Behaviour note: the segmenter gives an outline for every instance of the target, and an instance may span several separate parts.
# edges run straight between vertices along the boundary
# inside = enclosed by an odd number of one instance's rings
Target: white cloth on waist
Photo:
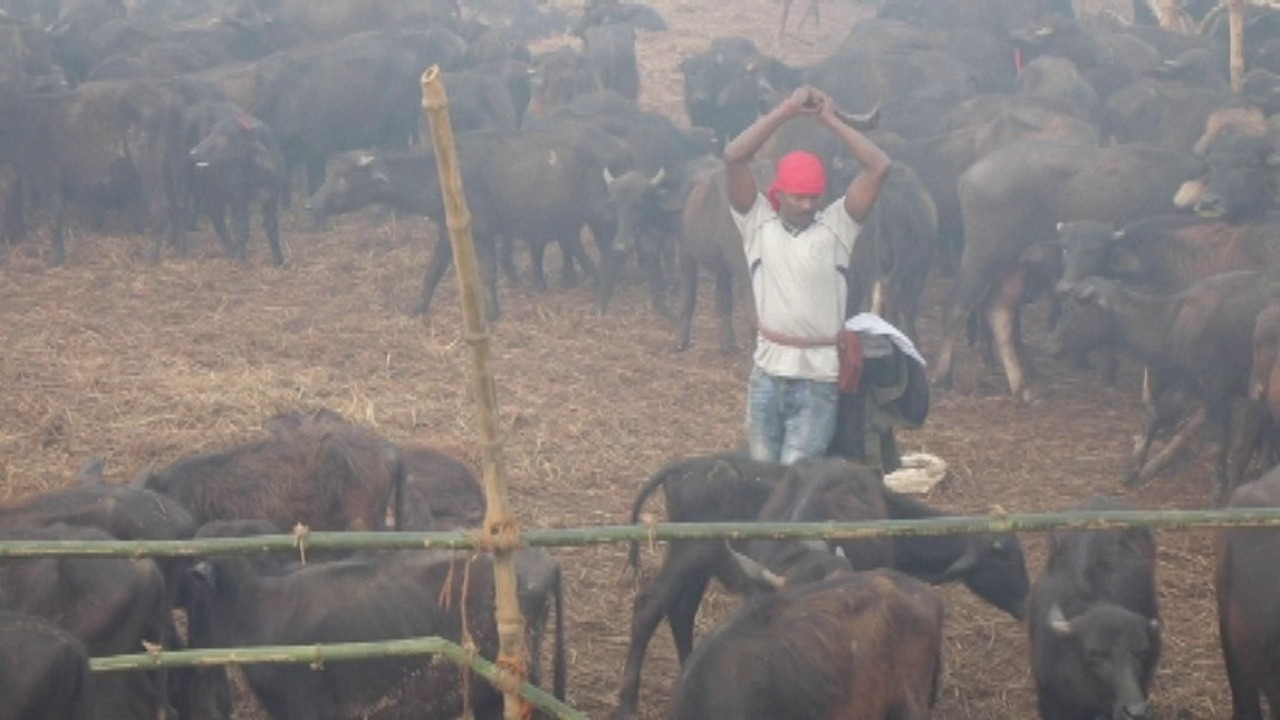
[[[926,366],[927,364],[910,339],[897,328],[878,315],[868,312],[864,312],[853,316],[846,321],[844,327],[848,330],[868,334],[886,336],[892,341],[897,348],[915,360],[922,366]]]

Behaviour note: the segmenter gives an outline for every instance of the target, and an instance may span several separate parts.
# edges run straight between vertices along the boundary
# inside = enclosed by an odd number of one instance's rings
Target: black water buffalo
[[[751,39],[739,36],[713,38],[707,50],[683,58],[679,65],[683,78],[683,95],[686,112],[692,125],[712,129],[717,144],[721,147],[752,123],[765,107],[768,93],[773,86],[790,87],[770,80],[770,76],[781,65],[763,54]],[[790,84],[799,84],[796,76]]]
[[[0,528],[41,528],[59,524],[101,530],[120,540],[179,540],[193,537],[197,529],[197,522],[178,501],[151,490],[130,485],[109,483],[102,478],[102,462],[96,458],[80,471],[77,484],[53,490],[0,507]],[[168,696],[179,717],[195,720],[226,720],[230,707],[230,693],[220,672],[214,677],[206,668],[174,668],[167,671]],[[154,557],[164,579],[165,597],[164,608],[180,605],[179,585],[191,563],[189,557]],[[165,627],[164,647],[181,649],[185,645],[178,630],[171,623]]]
[[[1079,339],[1090,338],[1112,342],[1144,363],[1166,384],[1186,391],[1205,404],[1207,426],[1221,441],[1215,467],[1214,501],[1222,501],[1242,477],[1245,469],[1238,456],[1242,449],[1235,446],[1242,440],[1232,407],[1246,397],[1251,365],[1255,319],[1278,292],[1261,272],[1239,271],[1211,276],[1176,294],[1155,294],[1131,290],[1114,281],[1091,277],[1066,289],[1061,318],[1051,333],[1050,343],[1055,352],[1071,346],[1080,348]],[[1152,440],[1149,429],[1137,457],[1139,470]],[[1127,480],[1134,483],[1140,476],[1133,474]]]
[[[423,69],[434,63],[448,70],[460,63],[466,44],[457,36],[438,29],[434,32],[405,29],[362,32],[329,43],[309,45],[281,52],[283,61],[271,55],[259,62],[274,65],[247,111],[267,124],[276,134],[284,157],[286,180],[299,166],[306,169],[308,195],[315,193],[325,178],[326,162],[332,153],[370,147],[405,149],[419,127],[421,114],[420,79]],[[290,186],[285,185],[284,203],[290,202]]]
[[[473,471],[462,461],[443,452],[424,445],[401,444],[399,448],[405,471],[403,520],[401,530],[444,530],[462,527],[477,527],[483,519],[486,507],[485,498]]]
[[[370,429],[356,424],[306,423],[290,431],[278,431],[264,439],[213,452],[180,458],[162,469],[145,471],[137,482],[143,487],[166,495],[182,504],[200,524],[217,519],[264,518],[288,529],[301,522],[314,530],[373,530],[385,528],[388,507],[399,509],[404,477],[404,466],[394,445]]]
[[[589,27],[583,32],[585,57],[598,79],[601,88],[613,91],[631,100],[638,100],[640,93],[640,77],[636,52],[636,39],[634,27],[626,23],[613,23]]]
[[[1276,462],[1276,456],[1280,454],[1280,300],[1273,300],[1258,315],[1255,321],[1253,340],[1253,351],[1248,388],[1248,400],[1260,405],[1254,409],[1258,414],[1258,426],[1255,436],[1257,444],[1263,447],[1270,444],[1270,462]]]
[[[1264,214],[1272,207],[1276,184],[1276,168],[1280,163],[1280,157],[1266,136],[1228,127],[1208,144],[1206,159],[1208,166],[1207,190],[1194,205],[1200,215],[1222,218],[1230,222],[1237,222]]]
[[[166,584],[157,564],[150,558],[14,557],[0,560],[0,609],[42,616],[79,640],[92,657],[143,652],[145,643],[163,647],[171,629],[172,618],[166,596]],[[93,675],[89,682],[89,697],[93,709],[91,717],[106,720],[153,720],[170,712],[164,671],[151,670]],[[0,539],[35,541],[63,540],[106,541],[114,539],[102,530],[57,524],[44,527],[0,527]]]
[[[908,138],[928,137],[942,131],[940,120],[947,110],[977,93],[976,81],[964,66],[948,53],[930,48],[907,48],[890,53],[878,54],[859,49],[844,51],[823,59],[803,71],[806,82],[826,92],[843,109],[853,112],[867,112],[879,107],[878,123],[881,128]]]
[[[723,163],[716,160],[710,160],[689,169],[681,194],[684,198],[677,244],[677,285],[681,303],[676,344],[678,351],[689,348],[694,311],[696,307],[699,268],[709,270],[714,277],[715,307],[719,323],[721,348],[728,353],[737,348],[737,340],[732,318],[735,290],[755,315],[748,278],[748,269],[741,236],[733,221],[726,193]]]
[[[641,588],[635,599],[630,640],[615,718],[635,715],[645,648],[661,620],[666,617],[682,662],[693,650],[694,617],[706,587],[712,576],[738,592],[755,588],[760,575],[745,571],[742,556],[756,561],[789,584],[817,580],[842,566],[863,569],[889,566],[936,583],[961,580],[985,601],[1019,618],[1029,584],[1020,543],[1014,535],[996,534],[858,540],[837,542],[845,563],[827,563],[824,543],[792,541],[753,541],[742,543],[738,552],[718,541],[681,541],[668,544],[660,571]],[[916,519],[939,516],[941,512],[915,500],[886,490],[878,474],[861,465],[834,458],[815,459],[789,467],[753,461],[740,455],[724,454],[696,457],[674,463],[655,474],[640,488],[632,509],[632,521],[638,520],[647,497],[662,488],[670,522],[869,520],[889,518]],[[632,545],[627,566],[639,567],[639,546]]]
[[[1147,78],[1119,89],[1107,99],[1103,114],[1103,128],[1106,135],[1118,143],[1131,142],[1148,142],[1184,150],[1191,149],[1204,130],[1206,120],[1218,109],[1227,106],[1232,99],[1227,88],[1205,88],[1175,80]]]
[[[1089,276],[1099,276],[1121,280],[1130,286],[1156,292],[1179,292],[1208,277],[1225,272],[1270,267],[1280,262],[1280,216],[1268,216],[1234,224],[1221,220],[1174,214],[1165,214],[1137,220],[1116,231],[1108,224],[1088,221],[1063,223],[1058,227],[1065,261],[1061,285],[1066,287]]]
[[[928,717],[941,683],[943,602],[927,585],[890,569],[847,574],[749,601],[706,638],[689,657],[673,699],[669,717],[678,720],[717,718],[728,720],[767,717],[812,720],[841,717],[875,720],[922,720]]]
[[[493,661],[498,650],[491,557],[415,550],[304,565],[286,572],[264,573],[249,559],[237,556],[207,559],[193,569],[190,592],[193,599],[190,629],[193,646],[220,647],[367,641],[435,635],[459,642],[465,627],[481,655]],[[319,673],[303,665],[253,665],[243,668],[251,688],[273,719],[300,720],[355,716],[382,719],[456,717],[467,704],[479,718],[501,718],[501,695],[486,682],[471,679],[469,695],[464,697],[462,671],[450,663],[434,663],[430,658],[385,658],[329,664]],[[554,602],[557,620],[553,689],[556,697],[564,697],[563,621],[558,565],[547,551],[535,549],[517,555],[521,610],[527,619],[526,642],[532,657],[540,657],[540,635]],[[535,664],[529,678],[540,680]]]
[[[934,382],[947,387],[952,381],[955,345],[973,313],[981,311],[990,328],[1013,396],[1026,400],[1034,400],[1038,391],[1028,380],[1017,337],[1020,295],[992,294],[1003,283],[1027,248],[1056,241],[1056,222],[1087,218],[1116,224],[1168,210],[1179,185],[1202,172],[1203,163],[1189,153],[1138,143],[1096,149],[1078,144],[1023,140],[1006,146],[980,159],[961,175],[958,188],[964,227],[965,247],[944,320],[944,338],[933,369]],[[990,302],[994,296],[1005,302]]]
[[[1137,35],[1125,32],[1091,29],[1068,15],[1055,14],[1046,17],[1040,22],[1012,34],[1013,43],[1025,53],[1028,59],[1044,55],[1053,55],[1071,60],[1096,92],[1100,101],[1105,103],[1112,93],[1125,86],[1160,64],[1162,58],[1155,48]]]
[[[1092,121],[1081,120],[1081,108],[1040,99],[1011,97],[990,113],[982,115],[982,120],[926,138],[904,140],[895,136],[877,136],[877,141],[896,162],[904,163],[913,169],[932,198],[937,212],[939,251],[942,267],[949,275],[955,272],[964,248],[964,229],[957,183],[962,173],[984,156],[1019,139],[1054,140],[1091,146],[1098,145],[1098,132]]]
[[[79,640],[50,621],[37,616],[0,610],[0,697],[5,698],[0,713],[0,720],[90,720],[89,685],[90,677],[87,652]]]
[[[704,130],[685,131],[662,114],[641,109],[636,103],[610,91],[577,96],[571,103],[527,126],[533,128],[555,127],[565,131],[572,127],[585,126],[586,133],[603,132],[626,152],[625,166],[605,173],[610,213],[616,225],[613,237],[596,239],[602,257],[597,302],[601,312],[607,310],[623,264],[633,255],[645,272],[652,307],[661,314],[667,314],[665,295],[668,288],[662,265],[671,256],[684,197],[681,189],[688,164],[712,152],[712,141]]]
[[[500,239],[524,239],[533,253],[534,286],[545,289],[546,281],[542,274],[542,256],[547,244],[557,241],[565,251],[565,280],[572,283],[575,260],[594,276],[595,264],[583,248],[579,234],[585,224],[596,238],[612,237],[613,231],[606,214],[605,168],[626,157],[626,150],[606,133],[575,124],[573,133],[553,129],[521,132],[485,131],[458,134],[457,145],[461,173],[474,226],[473,231],[487,292],[486,310],[491,321],[499,315],[497,276],[497,246]],[[433,155],[385,155],[357,152],[335,158],[332,178],[311,199],[312,210],[318,218],[354,211],[376,202],[398,210],[426,215],[444,228],[444,205]],[[453,261],[452,247],[446,234],[440,233],[426,270],[421,297],[414,311],[426,313],[434,291]]]
[[[286,185],[284,159],[274,134],[270,128],[231,102],[199,103],[188,109],[184,124],[188,126],[187,138],[198,137],[189,151],[191,167],[189,189],[193,202],[207,214],[219,238],[231,256],[241,261],[247,260],[251,207],[256,201],[261,203],[262,222],[274,263],[279,266],[284,262],[279,233],[279,208]],[[232,222],[230,234],[226,228],[226,214],[229,209]]]
[[[1028,601],[1030,642],[1039,713],[1042,720],[1135,720],[1152,717],[1147,694],[1161,651],[1160,625],[1155,586],[1155,539],[1148,528],[1120,530],[1055,532],[1045,571],[1035,583]],[[1080,509],[1095,511],[1128,510],[1128,506],[1111,498],[1095,497]]]
[[[1235,720],[1261,720],[1266,717],[1274,717],[1280,704],[1280,659],[1272,650],[1280,640],[1280,618],[1276,613],[1276,591],[1280,584],[1275,558],[1280,549],[1280,536],[1271,528],[1221,529],[1216,545],[1216,569],[1214,583],[1217,598],[1219,630]],[[1273,469],[1261,478],[1235,489],[1225,505],[1230,508],[1274,508],[1280,505],[1280,470]],[[1271,709],[1269,715],[1262,712],[1261,698],[1265,698]]]
[[[860,233],[851,258],[848,301],[851,315],[862,309],[877,312],[915,341],[919,340],[916,325],[916,315],[938,242],[938,218],[935,204],[915,172],[908,166],[895,163],[886,175],[879,195]]]
[[[182,223],[180,181],[185,152],[179,141],[183,100],[160,83],[143,81],[85,83],[70,91],[36,94],[0,85],[0,160],[13,164],[26,188],[51,209],[53,262],[58,265],[66,261],[65,231],[69,205],[86,204],[100,220],[109,209],[124,208],[134,228],[153,233],[152,257],[156,260],[165,241],[181,250]]]
[[[601,91],[605,88],[590,59],[583,53],[571,47],[563,47],[536,55],[533,62],[532,92],[527,113],[529,117],[540,117],[568,104],[577,96]]]

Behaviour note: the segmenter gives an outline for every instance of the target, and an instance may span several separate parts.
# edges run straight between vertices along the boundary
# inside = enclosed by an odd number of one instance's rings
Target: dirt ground
[[[256,235],[248,265],[229,261],[208,229],[194,234],[192,256],[147,264],[144,238],[82,230],[71,239],[68,265],[51,268],[46,233],[0,255],[0,501],[67,484],[86,458],[105,456],[110,480],[127,481],[149,465],[255,437],[264,419],[281,411],[329,406],[398,440],[426,442],[476,463],[478,430],[455,280],[450,275],[426,319],[407,315],[419,289],[433,230],[424,221],[365,215],[340,219],[330,231],[312,231],[296,218],[286,229],[288,265],[272,268]],[[528,529],[624,523],[636,486],[669,460],[740,446],[743,441],[744,390],[750,357],[718,351],[706,278],[690,351],[674,353],[674,326],[648,309],[638,272],[633,270],[608,316],[597,315],[588,286],[537,292],[524,285],[502,287],[504,316],[492,331],[507,476],[519,521]],[[1211,478],[1203,453],[1138,490],[1124,491],[1118,480],[1140,418],[1136,371],[1127,364],[1118,388],[1102,389],[1094,377],[1043,357],[1043,321],[1034,312],[1024,328],[1047,396],[1035,407],[1015,403],[972,351],[962,350],[956,392],[936,393],[927,426],[900,436],[906,451],[924,450],[947,459],[951,473],[929,501],[960,513],[1053,511],[1099,492],[1119,494],[1141,508],[1179,509],[1204,507]],[[1212,536],[1200,530],[1158,534],[1165,651],[1152,694],[1162,718],[1226,718],[1230,704],[1218,649],[1211,581]],[[944,720],[1023,720],[1035,715],[1024,628],[959,587],[947,587],[946,678],[934,717]],[[612,708],[626,645],[633,585],[623,579],[623,546],[558,550],[568,581],[570,702],[595,718]],[[719,34],[745,34],[768,48],[779,5],[772,0],[655,0],[671,28],[640,39],[645,105],[683,119],[677,60]],[[822,2],[822,25],[789,33],[786,59],[806,63],[834,46],[867,7],[844,0]],[[645,668],[641,707],[646,718],[663,717],[677,669],[665,629],[653,641]],[[939,308],[948,281],[930,283],[921,325],[926,356],[937,348]],[[699,620],[703,632],[726,614],[737,601],[714,591]],[[1043,567],[1044,537],[1024,535],[1032,575]],[[243,696],[236,718],[262,717]],[[660,555],[645,553],[650,570]],[[739,336],[749,336],[740,313]]]

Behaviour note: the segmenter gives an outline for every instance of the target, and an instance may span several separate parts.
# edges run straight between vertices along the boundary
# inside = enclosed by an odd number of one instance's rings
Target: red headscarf
[[[775,179],[765,195],[775,211],[780,207],[777,197],[778,192],[805,195],[822,195],[826,189],[826,177],[822,162],[815,154],[802,151],[793,151],[782,157],[778,163]]]

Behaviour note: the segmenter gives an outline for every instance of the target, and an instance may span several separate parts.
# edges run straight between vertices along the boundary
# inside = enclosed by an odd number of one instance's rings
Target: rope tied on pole
[[[294,547],[298,549],[301,564],[306,565],[306,548],[310,533],[310,527],[302,523],[296,523],[292,531],[294,539]]]
[[[514,551],[523,547],[518,524],[514,518],[508,516],[486,522],[484,532],[477,536],[477,549],[485,551]]]

